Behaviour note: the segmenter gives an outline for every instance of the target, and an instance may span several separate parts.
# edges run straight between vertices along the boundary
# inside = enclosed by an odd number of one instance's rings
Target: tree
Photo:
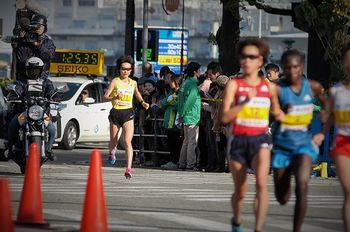
[[[223,13],[230,11],[230,18],[223,14],[222,24],[215,36],[211,35],[210,40],[215,42],[219,45],[220,61],[224,70],[228,70],[227,74],[231,74],[229,69],[224,66],[228,65],[234,67],[234,71],[238,70],[236,60],[234,56],[235,45],[239,39],[239,22],[240,18],[239,13],[239,9],[245,9],[244,5],[249,4],[270,14],[287,15],[291,15],[296,27],[309,33],[308,64],[308,76],[321,82],[327,87],[331,81],[334,81],[335,76],[339,76],[339,71],[332,70],[339,70],[340,64],[339,56],[340,48],[350,41],[349,33],[350,23],[350,1],[346,0],[306,0],[299,4],[291,4],[291,9],[281,9],[272,7],[261,0],[221,0],[223,7]]]
[[[219,62],[223,69],[223,73],[229,76],[234,74],[239,71],[239,65],[235,57],[235,53],[236,53],[235,49],[236,45],[239,40],[240,33],[239,24],[240,19],[239,18],[239,3],[231,5],[227,5],[229,1],[222,0],[223,6],[222,19],[222,23],[217,32],[215,37],[211,33],[211,40],[218,45],[219,53]]]

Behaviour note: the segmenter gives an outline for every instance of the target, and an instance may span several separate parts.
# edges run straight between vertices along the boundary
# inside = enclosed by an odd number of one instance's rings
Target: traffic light
[[[158,32],[155,30],[148,30],[148,36],[147,61],[152,61],[156,62],[158,57]],[[142,44],[142,36],[143,32],[142,29],[138,29],[136,32],[136,44],[137,42],[136,49],[136,60],[138,61],[142,61],[142,55],[143,51]]]

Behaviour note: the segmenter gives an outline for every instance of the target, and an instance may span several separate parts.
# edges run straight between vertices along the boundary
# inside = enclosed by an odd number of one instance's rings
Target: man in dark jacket
[[[53,95],[57,92],[55,88],[50,80],[46,78],[42,78],[43,76],[43,71],[44,63],[40,58],[36,57],[30,57],[25,64],[26,75],[26,79],[17,80],[15,83],[15,92],[11,92],[7,99],[11,100],[16,99],[21,99],[26,96],[29,81],[34,81],[41,84],[43,96],[48,99],[58,101],[59,96]],[[19,115],[22,111],[21,107],[16,111],[14,116],[9,124],[8,131],[8,141],[9,155],[13,157],[13,146],[15,142],[19,132],[20,126],[18,120]],[[52,148],[55,138],[56,133],[56,129],[51,121],[50,121],[46,127],[48,131],[49,136],[46,154],[50,160],[56,159],[52,152]],[[50,107],[48,103],[45,110],[46,115],[50,116]]]
[[[16,67],[16,80],[26,79],[25,68],[25,64],[27,60],[31,57],[38,57],[44,62],[44,66],[42,76],[44,79],[49,75],[50,61],[54,56],[56,48],[51,37],[46,34],[47,30],[47,20],[45,16],[40,15],[36,15],[32,18],[30,26],[35,29],[34,32],[38,34],[38,40],[34,42],[29,42],[25,40],[21,40],[18,42],[16,56],[17,60]]]

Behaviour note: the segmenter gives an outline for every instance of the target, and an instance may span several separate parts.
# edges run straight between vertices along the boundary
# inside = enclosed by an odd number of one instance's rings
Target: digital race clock
[[[104,53],[100,51],[80,50],[56,49],[55,55],[53,59],[51,60],[50,73],[67,74],[71,74],[102,75],[103,73],[104,57]]]

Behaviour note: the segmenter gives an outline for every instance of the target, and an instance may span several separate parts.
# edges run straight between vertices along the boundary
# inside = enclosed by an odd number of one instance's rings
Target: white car
[[[66,92],[63,95],[60,106],[59,116],[56,124],[57,128],[57,136],[56,140],[61,148],[70,150],[74,148],[78,142],[105,142],[109,141],[109,122],[108,118],[109,112],[112,107],[111,102],[104,102],[103,99],[104,92],[108,86],[105,82],[97,79],[92,80],[84,77],[51,77],[49,78],[55,86],[64,86],[68,87]],[[82,92],[87,92],[87,98],[83,97]]]

